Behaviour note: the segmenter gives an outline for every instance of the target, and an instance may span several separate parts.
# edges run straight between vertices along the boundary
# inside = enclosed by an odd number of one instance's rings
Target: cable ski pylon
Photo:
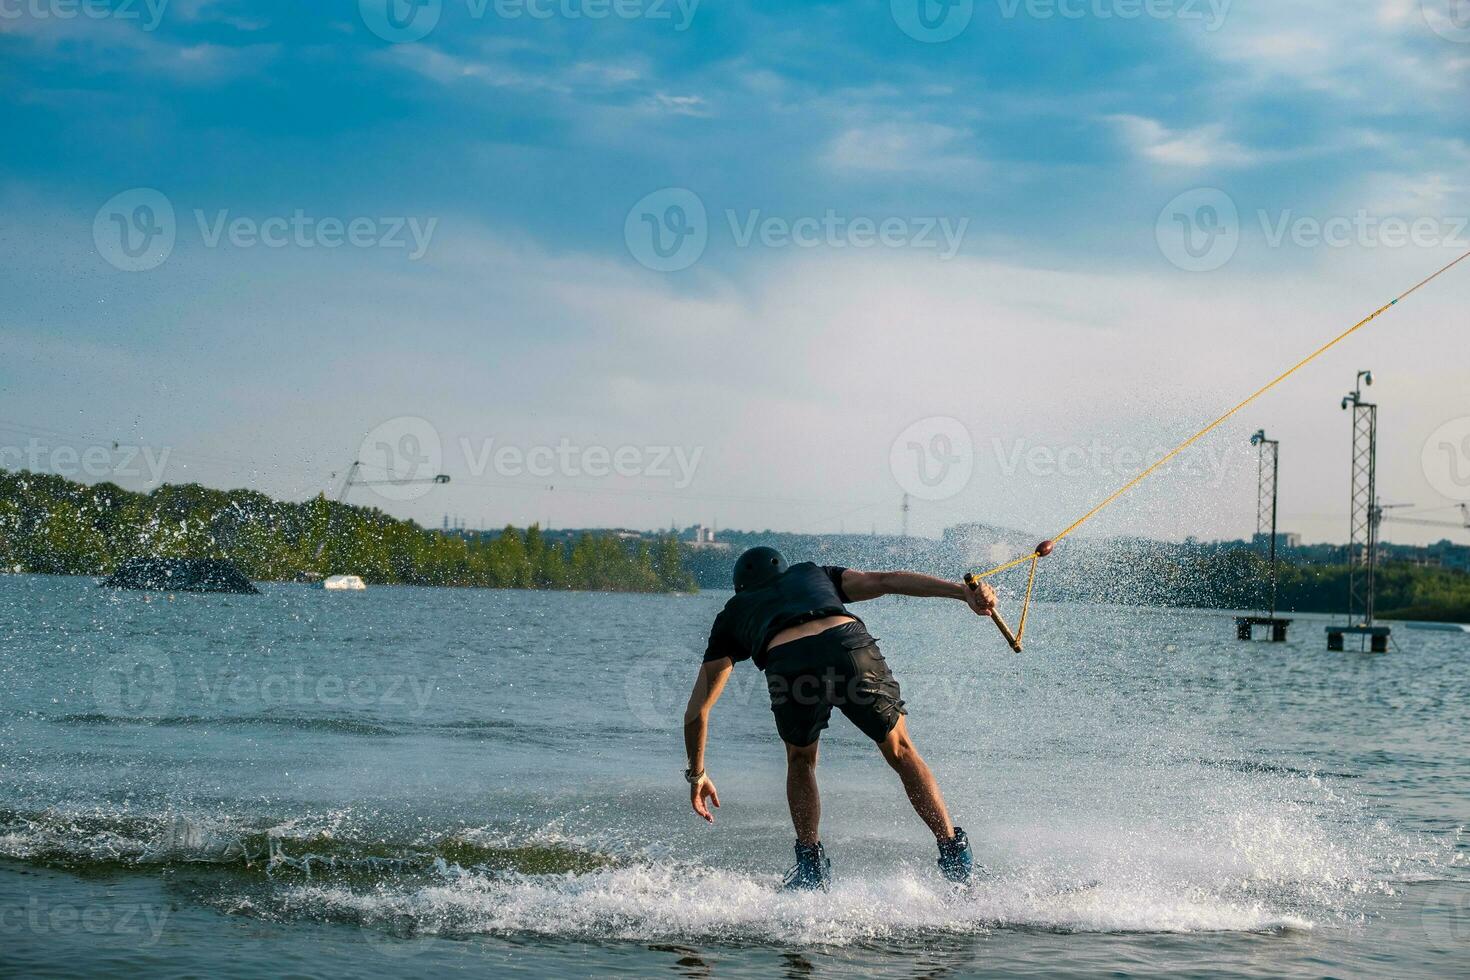
[[[1271,390],[1403,301],[1470,257],[1470,252],[1466,252],[1307,355],[1164,455],[1053,537],[1042,542],[1030,553],[1013,559],[982,572],[967,572],[963,579],[972,590],[978,588],[980,581],[1029,562],[1030,568],[1018,629],[1013,632],[998,612],[993,615],[994,621],[1011,648],[1020,653],[1040,559],[1050,555],[1057,545],[1141,483],[1164,465]]]

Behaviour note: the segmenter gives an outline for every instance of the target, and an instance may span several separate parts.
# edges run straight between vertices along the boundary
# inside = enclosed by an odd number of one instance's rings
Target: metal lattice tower
[[[1271,617],[1275,617],[1277,594],[1277,517],[1279,441],[1267,439],[1264,430],[1259,430],[1251,439],[1259,447],[1258,470],[1257,540],[1267,540],[1272,579],[1269,607]]]
[[[1376,437],[1377,405],[1362,401],[1363,383],[1372,384],[1371,372],[1361,371],[1355,391],[1344,398],[1342,407],[1353,411],[1353,428],[1349,557],[1349,620],[1370,626],[1374,623],[1374,593],[1378,529],[1381,513],[1378,508],[1376,489]]]

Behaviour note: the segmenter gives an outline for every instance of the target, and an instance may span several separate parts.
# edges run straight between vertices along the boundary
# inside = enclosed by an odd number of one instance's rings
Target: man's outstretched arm
[[[690,773],[698,776],[690,784],[691,806],[698,815],[712,823],[714,819],[707,806],[711,801],[716,809],[720,804],[715,785],[704,773],[705,765],[704,756],[708,730],[709,713],[719,697],[733,667],[733,660],[727,656],[702,664],[687,705],[684,721],[684,736]]]
[[[951,581],[925,574],[903,571],[865,572],[848,569],[842,575],[842,589],[853,602],[877,598],[886,595],[899,595],[955,599],[966,602],[978,615],[989,616],[994,612],[997,598],[994,589],[983,581],[977,590],[972,590],[962,582]]]

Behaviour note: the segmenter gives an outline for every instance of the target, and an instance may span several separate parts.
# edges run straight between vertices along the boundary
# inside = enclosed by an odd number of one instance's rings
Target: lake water
[[[889,599],[859,607],[905,689],[912,731],[991,875],[961,897],[944,888],[933,865],[933,845],[876,751],[839,716],[823,742],[824,836],[837,876],[830,895],[784,896],[773,889],[791,859],[792,834],[783,803],[783,761],[758,670],[742,663],[714,716],[709,765],[725,806],[711,828],[688,812],[680,716],[720,594],[656,597],[377,587],[356,595],[269,584],[261,596],[149,596],[98,589],[87,579],[0,575],[0,973],[85,976],[482,974],[870,977],[1166,975],[1445,976],[1470,974],[1470,634],[1398,630],[1392,654],[1327,653],[1319,618],[1299,618],[1289,645],[1240,644],[1225,613],[1040,605],[1020,657],[958,603]]]

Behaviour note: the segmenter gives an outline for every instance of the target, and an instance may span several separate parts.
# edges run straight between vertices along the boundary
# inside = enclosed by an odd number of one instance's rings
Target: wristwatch
[[[705,770],[701,769],[697,772],[687,768],[684,772],[684,777],[690,785],[695,785],[705,778]]]

